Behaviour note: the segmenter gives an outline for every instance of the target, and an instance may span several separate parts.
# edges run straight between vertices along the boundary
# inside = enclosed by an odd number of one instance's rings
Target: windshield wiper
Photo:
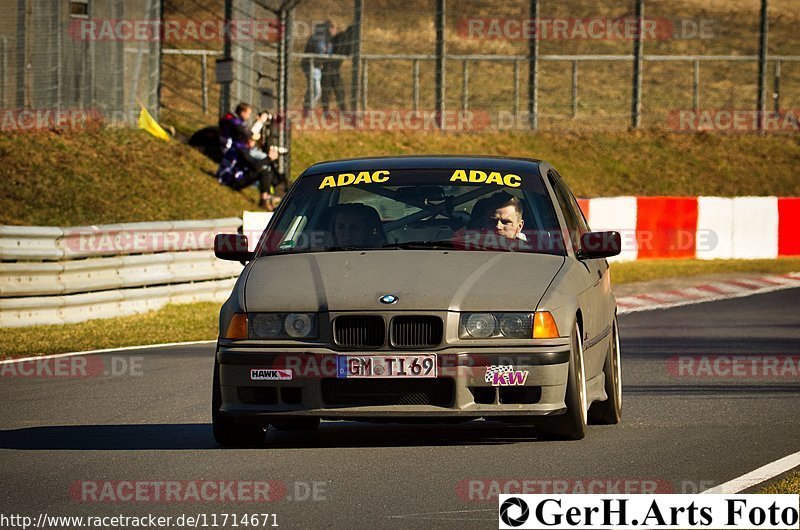
[[[383,249],[402,249],[413,250],[432,249],[436,250],[441,249],[451,249],[455,248],[453,242],[448,240],[442,241],[426,241],[412,241],[392,243],[388,243],[380,247]]]

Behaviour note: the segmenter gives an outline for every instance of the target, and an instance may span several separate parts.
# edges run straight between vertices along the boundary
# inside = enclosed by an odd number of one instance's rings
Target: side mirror
[[[580,239],[580,249],[577,255],[578,259],[590,259],[605,258],[617,255],[621,252],[621,237],[618,231],[605,231],[603,232],[588,232],[582,235]]]
[[[248,241],[247,236],[238,234],[216,234],[214,242],[214,252],[216,257],[223,260],[244,262],[249,261],[253,258],[253,252],[248,251]]]

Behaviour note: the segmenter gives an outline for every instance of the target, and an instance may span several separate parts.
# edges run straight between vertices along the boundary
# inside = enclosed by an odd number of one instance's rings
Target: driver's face
[[[334,227],[334,233],[337,244],[343,246],[361,246],[365,244],[367,240],[368,233],[365,220],[360,215],[349,212],[342,212],[336,216]]]
[[[489,212],[486,226],[488,230],[493,230],[498,234],[510,239],[515,239],[522,229],[524,222],[514,206],[509,205]]]

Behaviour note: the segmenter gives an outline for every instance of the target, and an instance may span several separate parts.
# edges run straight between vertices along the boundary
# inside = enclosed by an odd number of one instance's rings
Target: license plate
[[[435,354],[426,354],[424,355],[357,355],[337,356],[337,378],[437,378],[437,362]]]

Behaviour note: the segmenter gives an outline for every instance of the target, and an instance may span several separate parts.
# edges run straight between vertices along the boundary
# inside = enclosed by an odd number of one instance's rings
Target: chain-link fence
[[[132,122],[140,103],[185,134],[216,123],[219,114],[242,100],[262,109],[285,108],[295,131],[348,128],[422,130],[443,128],[458,130],[607,130],[633,127],[677,129],[753,130],[759,103],[759,79],[765,79],[769,131],[798,130],[797,111],[800,106],[800,5],[796,0],[770,0],[766,76],[759,75],[762,0],[370,0],[331,1],[249,0],[5,0],[6,16],[0,19],[0,98],[6,130],[22,123],[22,111],[92,109],[112,121]],[[642,74],[635,77],[637,52]],[[219,84],[231,73],[231,84]]]
[[[135,121],[141,103],[157,114],[158,102],[160,38],[147,21],[160,21],[160,0],[135,0],[123,2],[112,0],[3,0],[3,16],[0,20],[0,106],[2,110],[2,130],[10,131],[63,126],[79,127],[94,119],[104,123],[131,123]],[[149,35],[139,39],[127,38],[134,35],[137,21]],[[119,22],[128,22],[121,29]]]

